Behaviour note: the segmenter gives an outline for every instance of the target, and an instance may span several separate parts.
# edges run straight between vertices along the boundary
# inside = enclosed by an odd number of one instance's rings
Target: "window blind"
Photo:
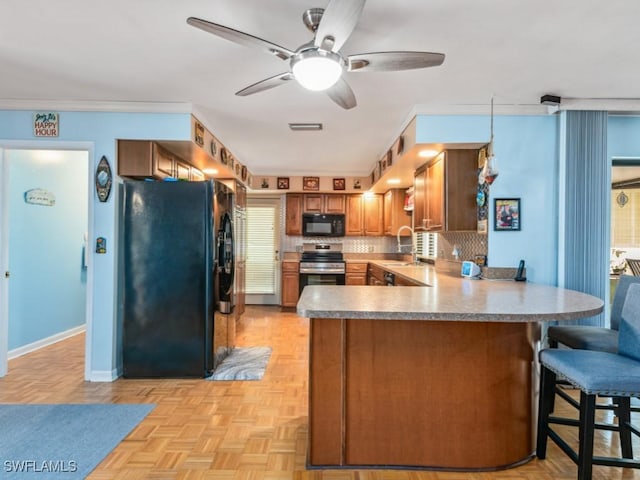
[[[435,258],[437,253],[437,233],[432,233],[420,232],[416,234],[416,249],[418,257]]]
[[[247,231],[247,245],[248,243],[246,266],[246,294],[275,294],[276,265],[274,260],[275,252],[275,233],[276,209],[271,206],[248,206],[246,227]]]

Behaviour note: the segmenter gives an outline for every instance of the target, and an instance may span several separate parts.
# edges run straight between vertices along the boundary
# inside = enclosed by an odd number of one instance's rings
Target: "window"
[[[420,232],[416,234],[416,249],[418,257],[431,258],[435,258],[437,255],[437,233],[430,233]]]

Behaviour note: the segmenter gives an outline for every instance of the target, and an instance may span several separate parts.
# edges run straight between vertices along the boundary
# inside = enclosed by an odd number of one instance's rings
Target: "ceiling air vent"
[[[293,131],[318,131],[323,129],[323,123],[289,123],[289,128]]]

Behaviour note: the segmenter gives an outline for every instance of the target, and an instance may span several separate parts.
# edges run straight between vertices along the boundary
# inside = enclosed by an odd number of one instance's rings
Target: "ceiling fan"
[[[264,52],[289,62],[289,71],[267,78],[236,92],[236,95],[245,96],[276,87],[294,79],[307,89],[319,91],[324,90],[333,101],[343,108],[350,109],[357,105],[355,96],[351,88],[342,76],[343,72],[392,71],[415,69],[438,66],[443,63],[445,55],[438,53],[406,51],[377,52],[344,56],[339,51],[354,29],[365,4],[366,0],[330,0],[326,9],[314,8],[304,11],[303,22],[314,35],[314,39],[293,50],[285,48],[250,34],[194,17],[188,17],[187,24],[239,44],[260,49]]]

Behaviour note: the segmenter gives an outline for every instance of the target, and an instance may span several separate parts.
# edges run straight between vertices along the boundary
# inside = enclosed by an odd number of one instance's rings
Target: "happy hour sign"
[[[58,137],[59,133],[59,114],[54,112],[35,112],[33,115],[33,128],[34,136],[39,137]]]

